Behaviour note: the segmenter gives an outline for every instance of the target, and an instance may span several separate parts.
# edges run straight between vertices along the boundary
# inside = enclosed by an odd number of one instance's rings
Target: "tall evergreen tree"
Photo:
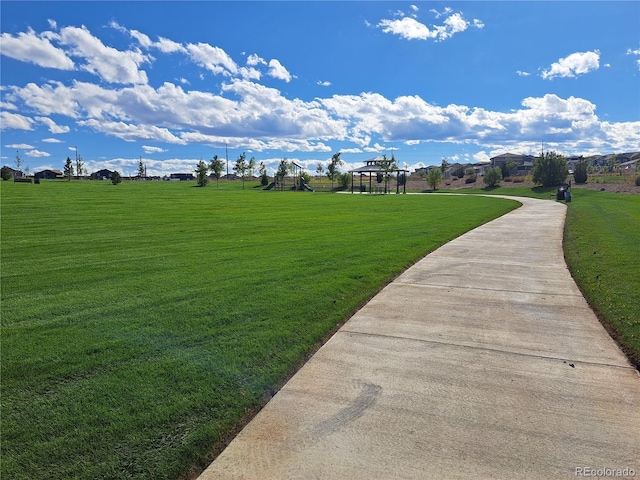
[[[70,182],[74,174],[74,169],[72,161],[68,156],[64,167],[64,175]]]
[[[208,164],[201,159],[198,163],[195,171],[197,175],[197,184],[199,187],[203,187],[207,185],[208,181],[207,175],[209,170]]]

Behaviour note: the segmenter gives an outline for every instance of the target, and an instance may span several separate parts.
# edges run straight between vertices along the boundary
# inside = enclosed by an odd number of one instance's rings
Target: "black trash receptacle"
[[[566,189],[565,186],[562,186],[557,189],[556,199],[559,200],[564,200],[565,198],[565,193]]]

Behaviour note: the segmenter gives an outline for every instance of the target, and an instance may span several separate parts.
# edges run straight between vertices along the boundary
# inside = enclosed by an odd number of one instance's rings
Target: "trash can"
[[[566,190],[565,185],[561,186],[557,189],[556,199],[559,200],[565,200],[565,196]]]
[[[569,190],[567,190],[564,195],[566,203],[571,202],[571,191]]]

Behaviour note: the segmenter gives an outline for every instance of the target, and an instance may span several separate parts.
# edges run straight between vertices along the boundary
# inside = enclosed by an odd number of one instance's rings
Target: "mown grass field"
[[[568,207],[565,234],[565,255],[572,274],[588,300],[607,328],[636,366],[640,368],[640,196],[608,193],[590,190],[573,189],[574,198]]]
[[[195,188],[192,182],[125,182],[117,186],[97,181],[45,181],[38,185],[1,182],[1,336],[1,477],[9,479],[137,478],[175,479],[208,462],[213,447],[250,411],[262,402],[323,338],[390,280],[428,252],[460,234],[515,207],[515,202],[468,196],[375,196],[263,191],[248,183],[243,192],[240,182]]]

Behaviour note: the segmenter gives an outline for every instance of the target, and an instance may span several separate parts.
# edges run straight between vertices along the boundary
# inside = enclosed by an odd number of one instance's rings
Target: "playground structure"
[[[305,181],[302,175],[303,171],[302,166],[294,162],[291,162],[292,170],[292,175],[293,185],[287,185],[287,176],[280,176],[276,175],[274,178],[274,182],[270,183],[264,190],[270,190],[274,189],[283,191],[285,190],[308,191],[312,192],[314,191]]]

